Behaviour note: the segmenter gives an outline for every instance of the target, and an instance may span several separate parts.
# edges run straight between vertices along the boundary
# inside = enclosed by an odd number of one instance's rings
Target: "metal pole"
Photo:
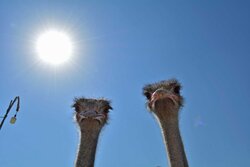
[[[2,121],[1,120],[0,129],[0,131],[2,127],[6,118],[7,118],[8,114],[10,111],[15,102],[17,101],[17,105],[16,112],[18,112],[20,107],[20,97],[19,96],[15,97],[16,98],[12,101],[11,99],[9,106],[8,109],[7,109]]]

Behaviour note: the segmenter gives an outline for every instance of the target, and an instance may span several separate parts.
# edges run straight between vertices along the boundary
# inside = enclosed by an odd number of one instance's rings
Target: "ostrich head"
[[[175,115],[179,116],[178,115],[179,108],[183,105],[183,98],[180,94],[181,85],[180,84],[177,80],[173,79],[171,80],[167,80],[152,84],[150,84],[146,85],[143,89],[143,93],[146,97],[148,101],[147,100],[147,105],[150,111],[154,112],[156,115],[160,116],[161,113],[167,114],[168,116]]]
[[[77,122],[81,129],[87,127],[101,127],[107,122],[109,110],[113,109],[112,108],[110,105],[110,101],[103,99],[95,99],[79,98],[75,98],[73,106],[75,110],[75,117]]]

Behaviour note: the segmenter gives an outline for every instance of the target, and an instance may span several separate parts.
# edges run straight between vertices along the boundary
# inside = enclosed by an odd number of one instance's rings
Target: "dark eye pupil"
[[[80,107],[79,106],[75,106],[75,110],[78,111],[80,110]]]
[[[178,86],[177,85],[174,89],[174,93],[179,94],[180,94],[180,87]]]
[[[104,110],[105,113],[109,113],[109,110],[107,109]]]
[[[144,94],[148,100],[151,98],[151,94],[148,92],[147,92]]]

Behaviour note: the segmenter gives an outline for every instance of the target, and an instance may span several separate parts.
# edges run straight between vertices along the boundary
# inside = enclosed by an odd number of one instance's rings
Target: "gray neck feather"
[[[94,167],[95,156],[97,144],[98,143],[98,139],[100,131],[101,130],[94,129],[96,130],[87,130],[81,129],[80,136],[80,143],[77,157],[75,165],[75,167]]]
[[[188,163],[185,152],[184,147],[180,133],[178,121],[178,117],[176,118],[163,118],[159,119],[158,117],[158,120],[162,129],[162,131],[166,148],[167,149],[169,162],[171,167],[188,167]]]

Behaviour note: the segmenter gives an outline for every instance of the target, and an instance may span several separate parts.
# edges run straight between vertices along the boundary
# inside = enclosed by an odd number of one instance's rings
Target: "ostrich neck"
[[[168,153],[168,156],[170,164],[171,167],[188,167],[188,164],[187,159],[185,153],[184,147],[180,133],[178,121],[178,116],[175,118],[169,118],[164,117],[158,118],[160,125],[161,126],[164,139],[166,148]]]
[[[80,132],[80,143],[77,157],[75,167],[94,167],[94,163],[96,150],[99,134],[101,129],[86,129],[82,128]]]

